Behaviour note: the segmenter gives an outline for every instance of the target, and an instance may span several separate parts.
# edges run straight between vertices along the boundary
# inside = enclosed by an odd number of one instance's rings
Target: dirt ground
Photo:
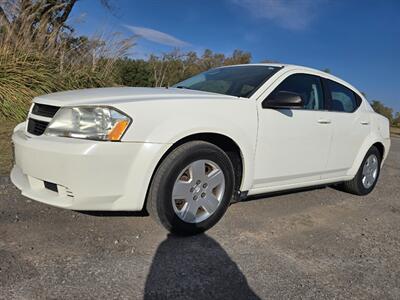
[[[393,138],[391,151],[375,191],[366,197],[357,197],[329,188],[319,189],[254,199],[232,205],[220,223],[205,234],[188,238],[180,238],[169,235],[150,218],[136,214],[108,213],[89,214],[53,208],[25,198],[11,185],[7,177],[0,177],[0,299],[201,299],[285,299],[302,298],[325,299],[400,299],[400,139]]]

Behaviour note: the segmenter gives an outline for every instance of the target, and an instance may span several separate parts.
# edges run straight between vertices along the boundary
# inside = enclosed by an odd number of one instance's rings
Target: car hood
[[[198,100],[203,98],[206,99],[214,98],[221,99],[237,99],[237,97],[213,93],[193,90],[173,88],[149,88],[127,87],[114,87],[112,88],[102,88],[84,89],[76,90],[54,93],[36,97],[33,101],[34,102],[58,106],[89,105],[99,104],[100,105],[111,105],[115,103],[121,103],[141,101],[162,100],[172,100],[183,99],[187,100],[194,99]]]

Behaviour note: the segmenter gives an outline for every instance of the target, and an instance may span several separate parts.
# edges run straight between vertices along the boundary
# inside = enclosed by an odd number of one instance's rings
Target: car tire
[[[366,195],[370,193],[374,188],[378,180],[380,173],[381,161],[382,159],[381,154],[378,149],[373,145],[369,150],[365,156],[359,169],[355,177],[351,180],[343,183],[342,187],[344,191],[357,195]]]
[[[171,151],[163,160],[154,174],[148,193],[146,207],[150,215],[170,232],[180,235],[193,235],[206,231],[217,223],[222,217],[226,211],[234,194],[234,169],[231,161],[225,152],[213,144],[202,141],[192,141],[181,145]]]

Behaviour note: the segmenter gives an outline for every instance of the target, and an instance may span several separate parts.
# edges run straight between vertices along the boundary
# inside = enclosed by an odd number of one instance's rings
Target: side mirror
[[[299,94],[291,92],[283,91],[281,91],[273,95],[268,96],[266,100],[263,101],[262,106],[263,108],[284,109],[290,109],[301,108],[304,106],[304,102],[302,98]]]

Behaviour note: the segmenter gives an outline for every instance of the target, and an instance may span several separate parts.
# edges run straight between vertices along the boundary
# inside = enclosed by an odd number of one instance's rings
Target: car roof
[[[221,67],[227,67],[250,66],[258,66],[277,67],[284,68],[285,72],[293,70],[298,71],[306,71],[314,74],[321,77],[325,78],[330,79],[343,85],[351,89],[356,92],[358,93],[361,98],[365,98],[361,92],[356,88],[352,85],[342,79],[339,78],[329,73],[316,69],[299,65],[290,64],[276,63],[253,63],[249,64],[239,64],[235,65],[223,66]]]

